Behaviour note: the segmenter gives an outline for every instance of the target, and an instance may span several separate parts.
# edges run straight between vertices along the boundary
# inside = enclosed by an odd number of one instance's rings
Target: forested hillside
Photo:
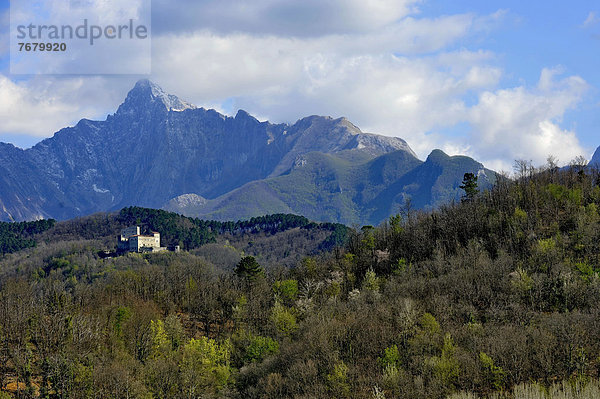
[[[24,222],[14,223],[0,222],[0,255],[7,253],[16,252],[25,248],[29,248],[36,245],[36,241],[34,240],[34,236],[47,230],[54,226],[55,221],[51,219],[32,222]]]
[[[345,249],[334,246],[344,238],[338,225],[314,225],[302,218],[282,215],[246,222],[217,224],[141,208],[126,208],[117,215],[101,215],[62,223],[34,236],[37,246],[2,256],[0,275],[0,386],[7,395],[21,397],[114,398],[471,398],[495,395],[502,398],[597,397],[600,356],[600,175],[597,170],[537,170],[523,162],[517,180],[500,179],[493,190],[479,193],[471,184],[463,201],[426,213],[406,209],[380,226],[351,230]],[[191,251],[103,258],[98,256],[121,226],[134,223],[160,231],[171,242],[181,243]],[[279,263],[266,252],[285,255],[286,250],[306,254],[291,264]],[[297,245],[299,231],[305,244]],[[234,252],[238,255],[218,265]]]

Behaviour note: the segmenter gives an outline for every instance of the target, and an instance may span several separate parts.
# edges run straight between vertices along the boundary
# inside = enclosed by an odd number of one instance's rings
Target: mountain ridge
[[[234,192],[251,183],[272,201],[256,197],[247,198],[252,192],[245,191],[245,201],[256,202],[265,213],[294,210],[289,199],[294,195],[289,175],[301,175],[298,171],[308,154],[319,153],[334,157],[321,166],[333,174],[322,176],[331,182],[305,182],[318,191],[344,185],[334,180],[341,178],[354,182],[360,180],[364,188],[358,189],[350,184],[354,193],[362,195],[372,189],[370,181],[346,177],[359,170],[368,162],[399,150],[406,157],[405,162],[416,165],[417,156],[403,139],[363,132],[347,119],[313,115],[300,119],[293,124],[261,122],[242,109],[233,117],[195,106],[170,94],[149,80],[140,80],[133,87],[115,113],[100,121],[82,119],[74,126],[64,128],[29,149],[23,150],[7,144],[0,146],[0,220],[29,220],[43,218],[67,219],[102,211],[116,210],[131,205],[158,208],[186,194],[192,205],[228,198],[232,200]],[[353,209],[351,218],[332,213],[326,217],[327,221],[347,220],[363,222],[362,200],[341,196],[346,208]],[[322,202],[332,194],[314,192],[314,208],[330,206]],[[345,161],[345,166],[333,173],[333,164]],[[288,195],[287,200],[277,196]],[[270,204],[278,209],[268,209]]]
[[[316,116],[302,119],[292,125],[261,122],[241,109],[233,118],[214,111],[196,107],[165,92],[157,85],[147,80],[141,80],[134,86],[116,112],[102,121],[81,120],[74,126],[62,129],[26,151],[7,145],[1,146],[0,169],[3,175],[0,205],[3,220],[26,220],[47,217],[66,219],[103,210],[114,210],[129,205],[157,207],[174,197],[192,191],[209,198],[221,195],[248,182],[283,173],[290,168],[298,155],[319,149],[333,152],[360,146],[350,142],[363,133],[356,127],[349,133],[350,127],[340,119]],[[375,148],[369,149],[373,156],[386,151],[409,147],[403,140],[375,139],[368,135]],[[302,136],[331,130],[329,148],[321,149]],[[24,187],[20,182],[29,182]]]
[[[435,208],[459,197],[462,192],[460,186],[465,172],[474,173],[480,177],[479,184],[481,189],[490,189],[496,180],[495,172],[484,168],[482,164],[463,156],[448,156],[440,150],[436,150],[423,162],[402,151],[392,152],[360,164],[353,164],[333,154],[307,153],[288,174],[252,182],[212,200],[185,201],[189,194],[173,199],[164,205],[163,209],[193,217],[221,220],[234,220],[262,215],[269,210],[276,212],[301,214],[313,220],[341,222],[347,224],[369,224],[376,225],[392,214],[400,212],[407,204],[417,209]]]

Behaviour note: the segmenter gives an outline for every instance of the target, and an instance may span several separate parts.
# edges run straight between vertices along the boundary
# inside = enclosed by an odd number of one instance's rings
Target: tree
[[[250,281],[254,281],[265,274],[262,267],[256,260],[253,256],[244,256],[237,265],[234,271],[238,277],[246,279]]]
[[[182,391],[189,397],[195,397],[204,396],[215,397],[214,393],[224,387],[230,382],[231,374],[230,362],[231,348],[230,340],[220,343],[212,339],[206,337],[202,337],[198,339],[191,339],[183,348],[182,360],[180,360],[179,367],[182,379]]]
[[[513,169],[517,179],[523,179],[528,176],[533,176],[535,169],[531,161],[524,160],[522,159],[514,160]]]
[[[459,187],[465,191],[465,195],[463,197],[463,201],[469,201],[473,199],[479,192],[477,180],[478,182],[478,176],[472,173],[465,173],[462,184],[462,185]]]

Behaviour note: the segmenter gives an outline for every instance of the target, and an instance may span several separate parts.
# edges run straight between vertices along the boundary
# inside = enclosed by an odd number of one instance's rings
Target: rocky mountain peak
[[[257,124],[260,123],[255,117],[251,115],[247,112],[245,110],[239,109],[236,114],[234,118],[237,121],[249,122],[253,124]]]
[[[347,119],[312,115],[293,124],[261,122],[244,110],[239,110],[233,118],[211,110],[198,108],[168,93],[150,80],[144,79],[137,82],[116,112],[104,121],[82,120],[73,127],[65,128],[27,151],[0,144],[0,220],[25,220],[46,217],[65,219],[130,206],[160,207],[167,203],[175,209],[224,209],[222,200],[228,202],[232,217],[243,218],[274,212],[290,212],[313,215],[318,219],[354,222],[368,218],[360,213],[377,208],[380,215],[372,218],[378,223],[395,205],[391,202],[398,188],[412,185],[414,181],[398,181],[398,187],[386,186],[421,164],[406,142],[400,138],[364,133]],[[346,217],[334,210],[326,215],[313,214],[316,208],[344,203],[353,209]],[[271,188],[281,178],[292,191]],[[422,193],[421,207],[437,201]],[[379,190],[385,201],[372,197]],[[243,188],[256,191],[239,196]],[[310,180],[291,181],[292,177]],[[479,164],[468,169],[478,171]],[[462,172],[465,167],[451,167]]]
[[[118,109],[117,114],[132,114],[141,112],[145,109],[158,107],[158,109],[164,109],[167,111],[182,111],[188,109],[194,109],[198,107],[180,99],[177,96],[166,93],[161,87],[147,79],[142,79],[137,82],[133,88],[129,92],[125,100]]]
[[[434,163],[441,163],[450,159],[450,156],[448,155],[443,151],[439,149],[434,149],[429,155],[427,158],[427,162]]]

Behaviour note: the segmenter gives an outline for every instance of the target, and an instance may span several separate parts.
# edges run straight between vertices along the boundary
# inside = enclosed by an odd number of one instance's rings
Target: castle
[[[168,247],[160,247],[160,233],[156,232],[152,232],[151,235],[144,235],[140,234],[140,226],[133,226],[122,230],[120,236],[117,237],[118,243],[117,248],[119,252],[159,252],[168,250]],[[179,247],[177,246],[171,250],[178,252],[179,251]]]

